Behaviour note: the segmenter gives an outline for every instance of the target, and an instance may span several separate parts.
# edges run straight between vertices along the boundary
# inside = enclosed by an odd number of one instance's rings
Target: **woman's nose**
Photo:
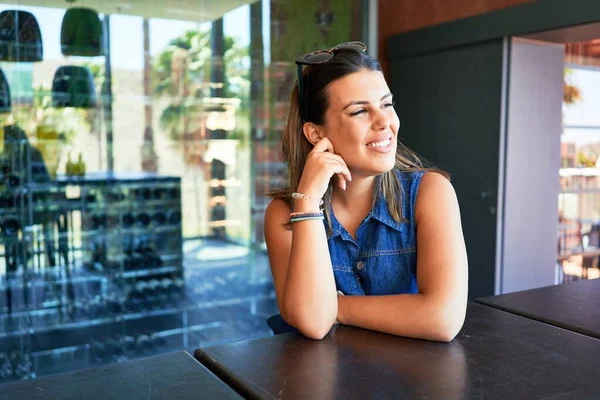
[[[386,129],[390,126],[391,122],[390,118],[384,110],[380,110],[376,111],[375,117],[373,121],[373,129],[376,130],[381,130]]]

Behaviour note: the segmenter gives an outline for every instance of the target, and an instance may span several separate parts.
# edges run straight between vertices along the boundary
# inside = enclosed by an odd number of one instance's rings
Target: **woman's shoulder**
[[[457,199],[455,191],[449,179],[442,173],[435,171],[428,171],[423,174],[419,187],[415,210],[415,213],[417,217],[421,214],[428,213],[430,209],[435,209],[451,207],[452,208],[457,205]]]
[[[291,207],[287,202],[280,198],[273,198],[268,204],[265,210],[265,221],[276,219],[277,220],[281,219],[285,217],[285,218],[289,219],[289,215],[291,211]]]
[[[428,182],[433,181],[438,182],[436,184],[449,184],[449,179],[446,174],[442,171],[423,169],[415,170],[403,171],[396,169],[396,172],[400,180],[404,186],[412,186],[417,190],[423,182],[426,181]]]
[[[290,220],[291,206],[287,202],[280,198],[275,198],[270,201],[265,210],[264,222],[265,224],[265,230],[270,230],[277,227],[281,227],[285,230],[290,230]]]

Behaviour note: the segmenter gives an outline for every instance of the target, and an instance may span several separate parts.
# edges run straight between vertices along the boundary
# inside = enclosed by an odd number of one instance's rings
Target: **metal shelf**
[[[121,235],[133,235],[140,234],[151,235],[161,233],[175,232],[180,230],[182,226],[175,224],[170,224],[156,227],[152,226],[144,227],[124,228],[116,227],[82,231],[76,234],[69,232],[65,232],[53,234],[52,238],[90,237],[101,235],[103,237],[110,238],[117,237]],[[28,226],[23,229],[26,234],[30,234],[38,230],[32,226]],[[31,238],[24,237],[24,239],[14,238],[20,241],[27,240],[31,241]]]
[[[33,327],[10,331],[4,331],[0,332],[0,338],[12,337],[21,335],[42,333],[62,329],[72,329],[96,326],[111,323],[115,323],[125,321],[129,321],[158,316],[175,314],[179,313],[225,306],[244,304],[252,301],[271,300],[275,298],[273,292],[267,295],[256,295],[236,298],[189,304],[176,307],[162,309],[143,311],[93,319],[69,322],[64,322],[37,328]],[[58,310],[54,310],[57,315]]]
[[[104,274],[74,275],[68,278],[65,277],[64,267],[54,267],[45,269],[43,273],[7,273],[4,280],[0,279],[0,290],[11,289],[18,289],[52,285],[63,285],[71,283],[82,283],[98,281],[103,281],[113,278],[125,278],[146,277],[165,274],[182,271],[183,266],[165,266],[163,267],[149,268],[120,272],[122,271],[109,271]],[[161,256],[161,260],[166,261],[172,261],[180,257],[170,255],[165,257]],[[80,265],[73,269],[78,270],[82,268]],[[16,281],[26,284],[17,285]],[[53,281],[46,281],[53,278],[57,279]]]

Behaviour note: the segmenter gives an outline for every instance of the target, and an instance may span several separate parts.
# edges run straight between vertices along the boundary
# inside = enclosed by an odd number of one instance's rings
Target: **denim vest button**
[[[364,263],[361,261],[359,261],[356,266],[358,270],[362,270],[364,267]]]

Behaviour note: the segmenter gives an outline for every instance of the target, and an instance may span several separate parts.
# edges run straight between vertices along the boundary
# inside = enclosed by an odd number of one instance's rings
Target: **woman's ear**
[[[318,126],[312,123],[308,122],[303,125],[303,133],[308,140],[311,144],[316,145],[323,137],[323,135],[321,131]]]

